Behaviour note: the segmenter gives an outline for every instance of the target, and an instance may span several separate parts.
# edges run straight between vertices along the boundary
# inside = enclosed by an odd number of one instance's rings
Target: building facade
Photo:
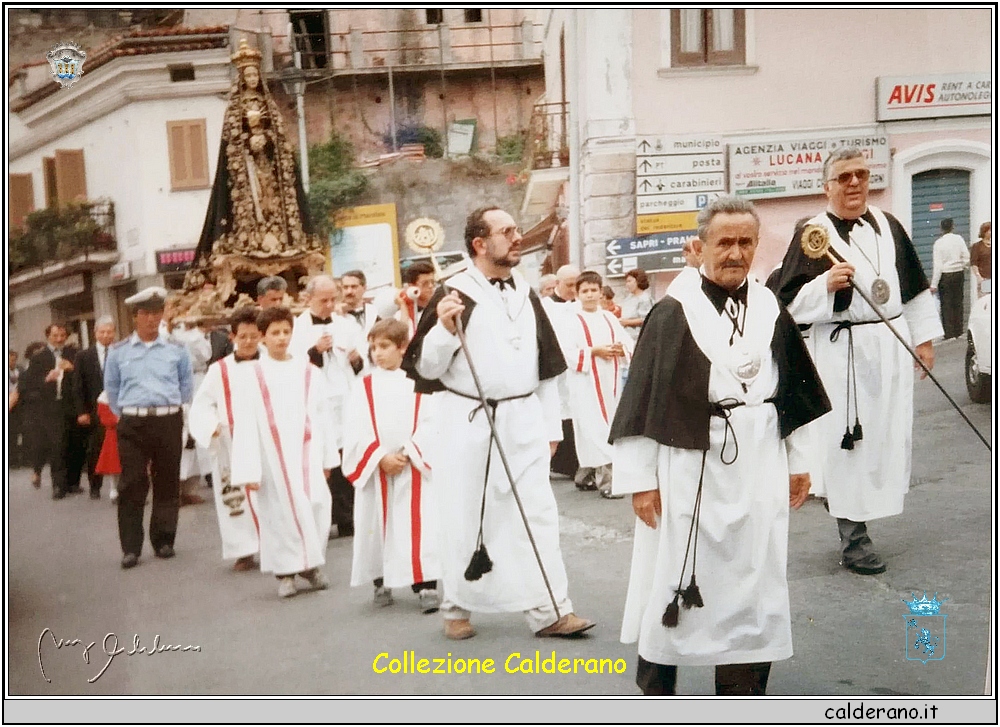
[[[223,116],[230,86],[229,33],[225,27],[189,28],[179,33],[144,31],[102,49],[89,49],[82,78],[65,89],[43,74],[37,83],[11,99],[8,116],[10,134],[8,180],[12,191],[9,223],[15,228],[32,210],[57,209],[75,200],[97,201],[107,211],[108,232],[116,242],[109,251],[89,252],[12,271],[8,286],[10,345],[18,350],[41,338],[44,327],[53,321],[67,322],[85,346],[91,337],[93,321],[105,314],[115,316],[121,335],[130,330],[130,319],[124,313],[123,300],[145,284],[180,284],[168,271],[198,242],[214,176]]]
[[[931,246],[942,217],[954,217],[957,231],[968,240],[992,214],[992,10],[968,8],[821,8],[551,10],[543,17],[547,101],[565,101],[569,109],[570,164],[562,190],[566,200],[570,258],[582,266],[620,277],[630,266],[661,270],[681,264],[676,249],[683,238],[693,235],[695,213],[716,193],[738,194],[754,201],[764,221],[754,271],[762,279],[780,262],[797,220],[823,210],[821,162],[832,149],[845,144],[860,146],[873,167],[871,202],[895,214],[912,235],[929,274]],[[653,292],[661,296],[675,272],[657,272]]]

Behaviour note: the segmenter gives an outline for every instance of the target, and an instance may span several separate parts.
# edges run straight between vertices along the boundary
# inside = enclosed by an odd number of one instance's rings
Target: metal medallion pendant
[[[756,378],[760,371],[761,365],[761,360],[759,356],[753,355],[746,349],[741,349],[735,352],[735,363],[734,370],[737,377],[740,381],[746,384],[751,382]]]
[[[890,287],[886,280],[885,280],[878,276],[872,284],[871,289],[872,298],[877,304],[882,305],[886,304],[890,298]]]

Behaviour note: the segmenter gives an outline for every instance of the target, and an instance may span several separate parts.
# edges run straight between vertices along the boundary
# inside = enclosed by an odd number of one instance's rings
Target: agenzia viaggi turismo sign
[[[887,135],[873,126],[849,131],[810,132],[753,135],[728,140],[729,193],[748,199],[766,199],[823,194],[823,162],[834,151],[843,147],[857,148],[862,152],[871,170],[870,189],[882,189],[888,186],[891,155]]]

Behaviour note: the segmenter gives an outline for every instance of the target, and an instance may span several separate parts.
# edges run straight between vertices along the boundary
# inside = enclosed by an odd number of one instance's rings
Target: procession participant
[[[916,343],[915,352],[929,370],[934,364],[933,340],[943,334],[928,282],[908,234],[893,216],[867,203],[870,171],[860,149],[844,147],[833,152],[824,163],[824,187],[829,203],[827,212],[816,216],[792,238],[774,291],[798,324],[811,325],[808,347],[835,409],[816,423],[815,429],[820,445],[813,468],[821,470],[830,514],[837,519],[844,567],[865,576],[886,571],[886,564],[873,549],[865,522],[901,513],[911,474],[914,363],[907,351],[861,296],[852,294],[851,279],[864,289],[904,338]],[[810,259],[801,248],[802,236],[811,233],[827,236],[831,249],[845,261],[834,265],[826,258]]]
[[[991,221],[980,224],[979,233],[979,239],[970,247],[970,261],[976,283],[976,298],[991,292]]]
[[[963,336],[963,309],[965,298],[965,270],[969,267],[970,259],[969,247],[961,236],[953,232],[954,222],[952,218],[943,218],[940,223],[942,235],[933,243],[933,268],[930,289],[931,293],[939,293],[941,317],[946,340]]]
[[[231,471],[231,485],[258,491],[253,503],[258,506],[261,571],[274,573],[279,581],[278,597],[285,598],[296,595],[295,575],[305,578],[313,589],[326,589],[330,584],[319,568],[324,565],[332,499],[325,483],[330,469],[340,463],[334,436],[326,383],[320,372],[305,358],[292,356],[288,351],[294,319],[289,309],[279,306],[260,312],[257,322],[267,353],[258,360],[244,364],[251,370],[241,373],[235,395],[241,403],[234,418]]]
[[[335,312],[340,296],[339,284],[328,275],[317,275],[310,279],[305,288],[309,297],[309,308],[296,318],[289,350],[292,355],[305,357],[321,370],[328,387],[331,417],[337,447],[341,449],[343,407],[356,375],[363,370],[364,363],[359,349],[363,348],[362,335],[357,325]],[[328,483],[333,503],[329,536],[350,537],[353,533],[353,488],[343,475],[341,467],[337,466],[332,471]]]
[[[550,297],[555,291],[558,280],[555,274],[550,273],[543,275],[539,278],[537,291],[540,298],[544,299]]]
[[[393,601],[391,588],[411,586],[424,613],[436,612],[441,604],[436,579],[441,576],[436,550],[438,531],[431,488],[431,468],[424,454],[434,442],[433,422],[430,413],[434,398],[414,393],[414,384],[400,368],[409,339],[406,323],[390,319],[377,322],[369,335],[370,351],[375,367],[349,397],[346,413],[343,465],[349,481],[357,488],[354,504],[355,531],[351,586],[374,583],[374,604],[388,607]]]
[[[759,238],[759,218],[749,201],[724,196],[710,203],[698,216],[701,273],[679,275],[646,319],[611,433],[614,449],[614,492],[633,494],[633,508],[638,518],[621,641],[638,643],[637,683],[645,695],[674,694],[677,665],[716,665],[716,694],[764,695],[771,662],[792,656],[787,570],[788,505],[798,509],[809,493],[808,450],[803,450],[797,429],[829,410],[829,403],[795,324],[770,291],[748,276]]]
[[[91,499],[100,499],[100,491],[103,483],[101,475],[94,471],[101,451],[105,429],[98,420],[97,411],[97,399],[104,389],[104,370],[109,348],[115,338],[115,321],[109,316],[103,316],[95,322],[94,331],[95,343],[77,356],[77,374],[74,378],[75,397],[78,409],[77,423],[89,430],[87,458],[87,469]]]
[[[103,430],[103,435],[101,441],[101,448],[94,466],[94,472],[109,484],[109,499],[112,504],[116,504],[118,500],[118,484],[121,473],[121,468],[118,444],[117,426],[119,420],[110,409],[107,392],[103,390],[97,398],[96,407],[96,417]]]
[[[618,499],[611,491],[613,450],[608,440],[610,424],[614,417],[620,394],[620,367],[627,366],[633,350],[632,341],[613,314],[600,308],[603,281],[597,272],[585,271],[577,277],[576,296],[581,308],[575,314],[567,349],[567,379],[576,450],[583,481],[593,483],[605,499]]]
[[[241,383],[248,376],[250,367],[247,362],[259,360],[261,335],[256,323],[258,312],[256,308],[248,306],[235,311],[230,320],[231,337],[235,347],[235,351],[211,365],[193,400],[189,415],[191,435],[200,447],[211,450],[214,467],[212,473],[213,491],[222,544],[223,560],[234,560],[233,571],[247,571],[256,567],[254,557],[259,551],[259,527],[254,500],[257,494],[233,486],[231,481],[232,431],[241,402],[233,395],[242,388]]]
[[[396,300],[399,310],[396,314],[396,319],[407,323],[409,328],[409,338],[414,335],[417,323],[435,291],[435,274],[433,265],[427,262],[419,261],[409,266],[404,272],[403,277],[404,288],[398,295]],[[411,299],[411,289],[415,289],[416,297]]]
[[[192,401],[193,379],[190,358],[182,346],[170,342],[159,331],[168,291],[158,287],[149,287],[124,301],[132,311],[134,334],[110,348],[106,362],[104,382],[110,408],[119,419],[117,430],[122,473],[118,488],[118,529],[123,555],[121,568],[131,568],[138,564],[143,542],[143,512],[151,482],[153,492],[149,537],[156,557],[173,558],[179,506],[179,479],[183,424],[181,406]]]
[[[369,332],[379,318],[375,304],[365,302],[365,296],[367,289],[367,282],[365,274],[359,270],[352,270],[341,275],[341,284],[344,309],[344,316],[353,321],[363,330],[362,340],[366,341]]]
[[[257,286],[257,306],[262,310],[272,307],[282,305],[285,297],[288,285],[287,281],[283,278],[279,276],[267,276],[258,281]]]
[[[548,478],[548,461],[560,436],[559,409],[555,378],[567,368],[561,349],[539,299],[519,273],[511,269],[521,260],[521,235],[511,216],[495,206],[472,211],[467,220],[464,240],[473,265],[452,277],[434,295],[404,358],[403,368],[415,381],[418,394],[435,393],[439,441],[454,447],[434,462],[441,522],[445,524],[442,541],[445,635],[452,640],[474,636],[469,611],[496,612],[522,611],[537,636],[571,636],[593,627],[594,623],[574,615],[559,543],[558,511]],[[525,514],[546,571],[559,615],[554,609],[499,455],[493,450],[504,447]],[[495,420],[499,441],[495,444],[471,370],[456,333],[459,316],[478,375]],[[489,560],[484,548],[493,553],[492,570],[462,576],[474,553],[478,563]]]
[[[581,272],[576,266],[567,264],[560,267],[555,276],[555,286],[551,295],[541,298],[542,305],[560,342],[564,355],[568,355],[569,345],[568,340],[575,325],[571,319],[577,308],[573,305],[576,299],[576,281]],[[577,478],[581,473],[576,451],[571,409],[569,400],[568,373],[562,373],[557,380],[562,436],[550,461],[550,470],[553,475],[573,478],[579,489],[596,490],[596,484]]]

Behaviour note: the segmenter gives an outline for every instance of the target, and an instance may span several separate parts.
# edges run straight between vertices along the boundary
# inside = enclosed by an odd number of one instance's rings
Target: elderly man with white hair
[[[88,429],[88,447],[87,466],[90,494],[91,499],[100,499],[102,477],[94,472],[104,439],[104,428],[97,419],[97,400],[104,389],[104,370],[109,348],[116,338],[116,327],[113,318],[109,316],[102,316],[95,322],[94,329],[95,344],[78,355],[76,364],[77,374],[73,379],[78,425]]]
[[[343,406],[358,372],[362,371],[364,363],[359,351],[364,348],[363,331],[352,320],[334,313],[340,298],[340,290],[336,281],[328,275],[317,275],[310,279],[305,289],[309,299],[309,308],[296,318],[288,351],[294,356],[306,357],[322,371],[331,399],[329,407],[334,420],[335,438],[338,449],[342,448]],[[332,520],[340,537],[353,535],[353,487],[343,475],[341,468],[337,467],[331,473],[328,482],[333,500]]]

